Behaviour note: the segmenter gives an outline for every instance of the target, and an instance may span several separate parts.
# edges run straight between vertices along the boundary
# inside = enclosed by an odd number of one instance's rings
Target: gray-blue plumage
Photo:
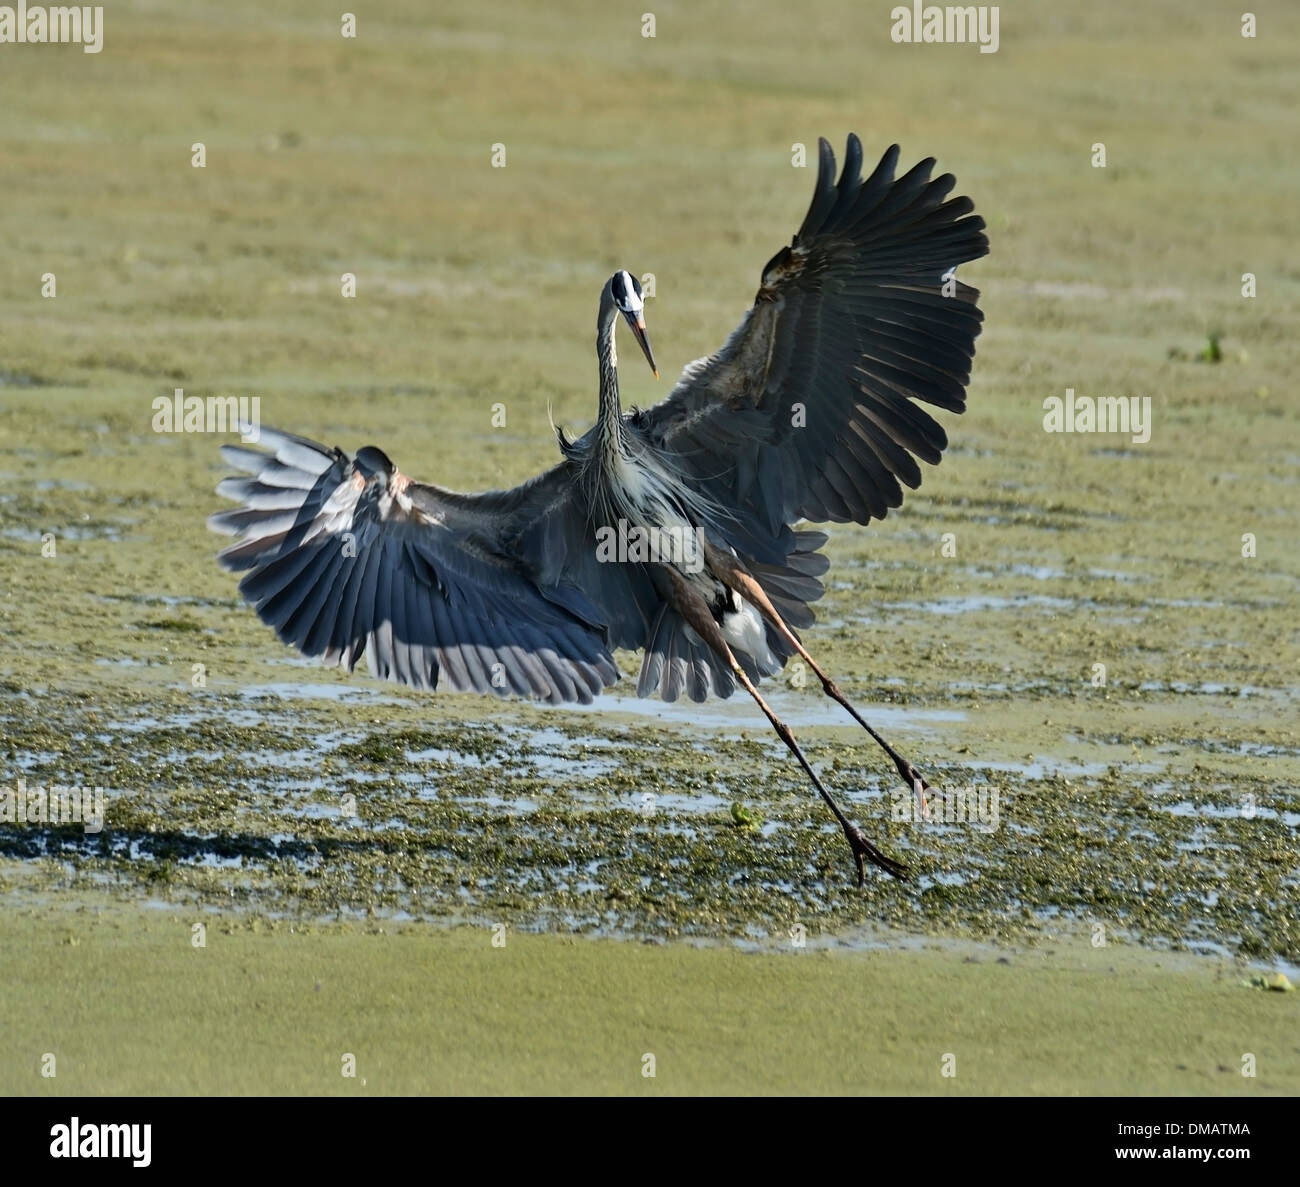
[[[754,304],[717,354],[689,365],[665,402],[625,413],[619,404],[614,333],[619,316],[627,320],[653,367],[636,281],[619,271],[602,291],[598,325],[602,401],[597,423],[577,441],[560,436],[562,459],[556,467],[512,490],[465,494],[410,480],[375,446],[349,456],[291,434],[262,430],[262,449],[225,446],[226,460],[250,477],[225,479],[217,490],[241,505],[211,517],[210,526],[240,538],[219,555],[226,568],[246,572],[239,589],[283,641],[350,670],[364,658],[373,675],[414,685],[583,702],[617,679],[615,649],[645,649],[638,691],[668,699],[731,695],[738,680],[727,658],[686,622],[678,578],[709,606],[746,675],[755,682],[794,655],[792,643],[705,566],[694,573],[646,562],[610,563],[599,556],[597,532],[623,518],[651,528],[685,525],[752,574],[789,627],[809,627],[827,563],[818,550],[827,537],[795,526],[803,520],[865,523],[884,516],[922,476],[916,459],[937,464],[948,438],[921,403],[960,413],[981,318],[975,290],[951,280],[950,269],[988,253],[982,222],[966,198],[949,199],[952,175],[930,179],[931,159],[896,180],[897,145],[863,181],[861,145],[851,136],[841,177],[823,139],[814,199],[798,234],[766,265]]]

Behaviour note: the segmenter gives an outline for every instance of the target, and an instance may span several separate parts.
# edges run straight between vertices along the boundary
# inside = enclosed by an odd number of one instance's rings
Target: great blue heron
[[[907,870],[874,847],[836,804],[790,731],[755,686],[797,654],[886,752],[918,798],[929,784],[868,725],[794,633],[815,621],[809,605],[823,595],[825,533],[796,527],[802,521],[868,522],[885,516],[922,477],[916,458],[936,465],[947,442],[945,431],[915,400],[961,413],[979,326],[978,291],[954,280],[953,268],[988,253],[984,224],[966,196],[946,200],[956,179],[931,176],[931,158],[895,179],[899,148],[892,145],[864,181],[860,140],[851,134],[838,184],[833,151],[823,138],[812,205],[791,244],[768,261],[752,308],[716,355],[689,364],[667,399],[648,410],[621,410],[614,331],[621,314],[656,374],[639,283],[628,271],[616,271],[601,291],[597,327],[601,401],[595,426],[575,441],[556,429],[562,462],[513,490],[466,494],[411,480],[373,445],[351,456],[289,434],[261,430],[268,451],[225,445],[225,458],[253,477],[225,479],[217,490],[243,506],[211,517],[213,529],[242,537],[219,555],[226,569],[247,571],[239,590],[284,642],[352,670],[363,654],[373,675],[430,690],[441,681],[455,689],[583,703],[618,678],[614,649],[644,649],[638,695],[728,697],[738,683],[752,696],[845,830],[862,881],[865,859],[901,879]],[[610,550],[613,533],[642,547]]]

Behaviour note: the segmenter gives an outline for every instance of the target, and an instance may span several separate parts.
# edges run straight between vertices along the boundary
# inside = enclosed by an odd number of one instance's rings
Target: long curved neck
[[[600,402],[597,425],[597,434],[601,454],[608,459],[622,454],[624,432],[617,371],[617,357],[615,345],[615,329],[618,313],[607,284],[602,293],[597,325],[597,351],[600,373]]]

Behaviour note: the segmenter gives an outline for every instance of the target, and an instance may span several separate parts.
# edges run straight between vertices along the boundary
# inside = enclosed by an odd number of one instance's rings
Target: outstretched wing
[[[443,681],[458,690],[520,694],[550,701],[590,701],[595,693],[618,679],[601,613],[574,585],[541,585],[500,539],[518,523],[545,525],[552,515],[571,517],[574,509],[556,470],[512,491],[463,495],[407,480],[380,450],[367,446],[353,458],[298,437],[263,429],[260,437],[271,453],[239,446],[223,446],[225,459],[252,477],[224,479],[217,491],[243,506],[210,517],[212,529],[242,538],[219,555],[226,569],[247,571],[239,590],[282,639],[306,654],[353,669],[364,654],[372,674],[430,690]]]
[[[915,489],[922,479],[917,459],[937,464],[948,440],[942,427],[915,400],[961,413],[982,315],[976,305],[978,291],[952,279],[952,268],[988,253],[984,224],[967,197],[945,200],[956,182],[950,173],[931,179],[932,158],[894,179],[900,148],[891,146],[866,181],[861,178],[862,150],[857,136],[849,135],[843,172],[836,184],[834,153],[821,139],[818,180],[811,207],[791,244],[768,262],[754,304],[718,354],[689,365],[667,400],[640,414],[640,426],[723,505],[746,509],[767,530],[802,520],[865,523],[902,504],[902,483]]]

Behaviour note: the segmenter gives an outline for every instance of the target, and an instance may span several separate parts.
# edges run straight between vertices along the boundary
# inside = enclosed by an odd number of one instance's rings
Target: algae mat
[[[0,905],[163,904],[161,915],[120,915],[120,969],[148,976],[158,921],[220,911],[269,968],[281,940],[242,936],[240,918],[416,929],[395,941],[333,938],[378,996],[434,962],[431,928],[462,923],[548,932],[517,951],[559,952],[573,933],[782,946],[795,931],[833,952],[810,960],[578,944],[586,959],[679,961],[707,997],[721,969],[898,969],[871,1006],[941,973],[837,950],[867,927],[906,937],[1049,947],[1063,934],[1206,953],[1205,978],[1226,958],[1291,969],[1300,961],[1299,413],[1300,277],[1293,266],[1298,37],[1289,4],[1255,4],[1260,36],[1242,39],[1238,14],[1111,0],[1005,9],[999,49],[892,44],[887,11],[860,5],[702,4],[660,13],[654,40],[615,5],[446,2],[365,14],[351,43],[312,3],[112,6],[100,55],[57,46],[5,46],[0,165],[9,181],[0,246],[0,786],[102,788],[104,829],[0,822]],[[942,790],[964,792],[976,818],[911,820],[878,753],[807,681],[772,682],[772,699],[868,834],[917,870],[913,882],[854,885],[843,842],[750,705],[637,703],[624,685],[585,711],[416,694],[299,662],[244,608],[204,526],[223,472],[216,435],[154,432],[154,401],[174,393],[260,398],[261,420],[351,449],[374,442],[414,476],[470,489],[518,482],[556,459],[549,418],[579,430],[595,413],[592,320],[598,288],[616,265],[657,277],[647,314],[664,375],[718,346],[805,210],[812,181],[790,150],[855,130],[873,156],[897,139],[908,163],[934,153],[989,222],[991,256],[962,271],[987,311],[965,416],[944,418],[952,448],[898,513],[867,529],[833,529],[829,586],[807,641],[874,723]],[[1045,398],[1150,398],[1150,438],[1044,432]],[[1223,985],[1200,999],[1216,1069],[1268,1042],[1233,1030],[1245,1012],[1290,1008]],[[46,973],[50,1009],[94,986],[66,975],[100,948],[87,937]],[[752,1068],[782,1058],[783,1030],[760,1012],[746,1030]],[[42,940],[14,925],[0,939],[6,988]],[[613,994],[588,1025],[636,1047]],[[1129,1002],[1159,1034],[1168,1010],[1156,989]],[[629,370],[624,397],[648,405],[665,389]],[[449,990],[412,1018],[473,1010]],[[1028,998],[1072,1002],[1065,973]],[[954,976],[1029,978],[1024,963]],[[619,1087],[612,1061],[588,1086]]]
[[[1227,964],[1120,948],[1093,950],[1086,938],[1021,953],[964,945],[911,950],[766,952],[503,933],[487,928],[321,927],[107,907],[74,912],[28,907],[0,918],[0,944],[25,956],[5,977],[8,1024],[0,1034],[0,1092],[80,1094],[723,1093],[1273,1095],[1300,1091],[1300,996],[1248,989]],[[52,1054],[56,1076],[42,1078]]]

